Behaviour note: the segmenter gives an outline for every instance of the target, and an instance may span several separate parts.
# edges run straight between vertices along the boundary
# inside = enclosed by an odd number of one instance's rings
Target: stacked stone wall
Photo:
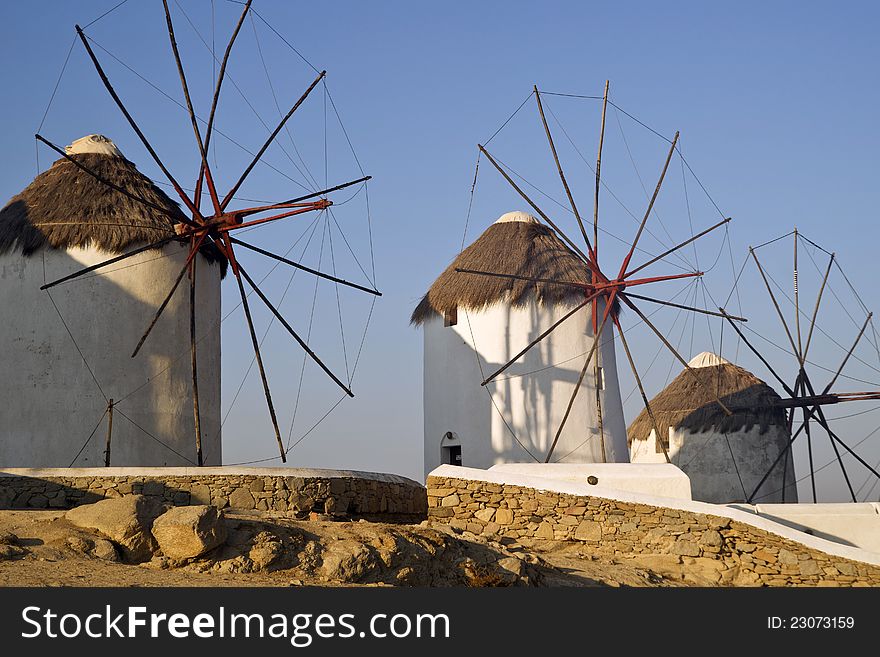
[[[425,518],[427,508],[425,489],[420,484],[402,477],[382,476],[376,478],[353,476],[290,476],[243,474],[176,475],[163,474],[159,468],[155,474],[112,475],[78,475],[70,468],[71,475],[58,476],[6,474],[0,477],[0,509],[66,509],[104,499],[133,494],[141,494],[158,498],[171,505],[212,504],[222,509],[271,511],[304,514],[315,512],[329,515],[419,521]]]
[[[730,518],[644,504],[631,503],[596,497],[549,492],[521,486],[464,479],[429,476],[427,481],[428,513],[430,522],[447,525],[462,532],[517,541],[530,540],[579,541],[589,546],[596,555],[609,557],[650,555],[652,564],[667,559],[670,565],[690,566],[704,574],[710,583],[720,585],[818,586],[880,586],[880,567],[826,553],[773,533]]]

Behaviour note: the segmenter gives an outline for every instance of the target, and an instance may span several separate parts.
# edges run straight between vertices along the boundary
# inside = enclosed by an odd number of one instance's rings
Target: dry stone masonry
[[[430,522],[488,537],[517,540],[534,539],[579,541],[591,546],[598,556],[637,555],[697,568],[715,585],[820,586],[880,586],[880,567],[832,555],[730,518],[644,504],[630,503],[609,499],[544,491],[522,486],[454,478],[429,476],[427,481],[428,513]]]
[[[143,495],[173,506],[212,505],[220,509],[257,510],[283,512],[299,515],[313,513],[359,518],[375,518],[384,520],[419,521],[424,519],[427,510],[424,486],[401,476],[348,471],[298,469],[230,468],[128,468],[82,469],[71,468],[42,470],[6,469],[0,471],[0,509],[30,508],[43,509],[67,509],[105,499],[133,495]]]

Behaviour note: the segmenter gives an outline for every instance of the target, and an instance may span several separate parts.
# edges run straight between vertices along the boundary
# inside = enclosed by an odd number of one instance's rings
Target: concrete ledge
[[[344,470],[305,468],[269,468],[230,466],[210,467],[188,467],[119,467],[97,468],[0,468],[0,476],[20,476],[40,478],[49,477],[158,477],[230,476],[291,477],[312,478],[355,478],[367,480],[422,486],[413,480],[395,474]]]
[[[509,463],[495,465],[488,469],[493,472],[518,474],[564,482],[584,484],[589,483],[588,477],[595,477],[597,483],[590,486],[607,488],[687,500],[691,500],[691,489],[689,477],[675,465],[666,463],[651,463],[647,464],[619,463],[575,464],[551,463]]]
[[[170,505],[210,504],[223,508],[281,512],[302,517],[314,512],[333,516],[396,521],[416,522],[426,518],[427,502],[425,487],[411,479],[391,474],[354,471],[293,468],[195,467],[121,468],[54,468],[48,469],[0,468],[0,508],[51,508],[64,509],[104,499],[132,494],[141,494],[155,497]]]

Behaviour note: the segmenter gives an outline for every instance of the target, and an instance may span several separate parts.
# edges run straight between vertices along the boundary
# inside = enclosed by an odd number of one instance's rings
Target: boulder
[[[152,532],[162,552],[165,556],[175,560],[184,560],[197,557],[222,544],[226,539],[227,534],[222,513],[215,507],[207,505],[173,507],[158,517],[153,523]]]
[[[117,544],[121,549],[124,559],[129,562],[137,563],[149,560],[156,548],[156,543],[151,532],[151,526],[155,518],[161,511],[161,505],[142,495],[132,495],[118,498],[104,500],[72,509],[65,514],[67,520],[78,527],[96,530]]]

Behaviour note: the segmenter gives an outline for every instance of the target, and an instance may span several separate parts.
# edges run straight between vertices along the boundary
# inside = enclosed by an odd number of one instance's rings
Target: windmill
[[[46,283],[41,289],[46,290],[172,243],[188,245],[189,253],[173,284],[139,339],[133,340],[132,358],[136,358],[186,276],[190,285],[189,302],[193,413],[198,466],[203,464],[200,422],[196,317],[199,307],[196,295],[198,270],[195,256],[203,247],[211,246],[226,260],[236,282],[281,460],[286,463],[287,450],[284,445],[248,298],[250,289],[311,360],[348,396],[354,396],[349,384],[342,380],[309,345],[307,340],[298,333],[243,266],[236,246],[322,279],[377,297],[382,295],[373,285],[361,285],[316,269],[234,237],[233,233],[303,214],[327,210],[333,203],[326,195],[369,181],[368,175],[280,202],[232,208],[238,191],[292,116],[306,101],[312,92],[325,78],[326,72],[322,70],[281,119],[229,190],[221,195],[215,184],[215,174],[208,160],[220,95],[233,47],[251,8],[252,0],[245,3],[227,44],[214,85],[210,113],[203,129],[195,111],[186,72],[179,51],[171,13],[167,0],[162,0],[168,35],[200,161],[194,190],[190,195],[169,170],[112,85],[84,29],[77,25],[76,33],[107,92],[182,203],[185,212],[174,212],[112,182],[38,133],[36,138],[97,181],[132,200],[168,217],[167,236]],[[210,208],[202,209],[203,188],[210,199]],[[110,428],[112,424],[113,401],[109,400]],[[107,466],[110,451],[108,433]]]
[[[814,440],[819,432],[827,437],[852,501],[857,502],[857,493],[844,462],[844,455],[848,454],[879,481],[880,473],[832,429],[833,418],[826,417],[825,406],[847,402],[880,400],[880,391],[838,391],[837,387],[848,363],[860,359],[855,353],[869,326],[873,329],[872,314],[851,287],[865,315],[850,346],[834,343],[846,354],[835,369],[823,368],[831,375],[821,389],[813,384],[818,366],[809,358],[817,328],[827,335],[817,323],[824,294],[829,287],[829,277],[835,269],[849,282],[835,255],[806,237],[796,229],[750,249],[742,267],[751,262],[757,270],[785,337],[786,347],[780,347],[788,360],[794,359],[793,378],[789,378],[769,361],[736,323],[731,321],[723,308],[719,309],[742,341],[780,385],[786,396],[778,404],[786,410],[790,437],[787,444],[746,499],[751,504],[758,491],[774,470],[780,467],[785,469],[789,461],[786,457],[799,437],[805,436],[813,503],[817,501],[816,474],[821,468],[814,463]],[[799,279],[799,246],[802,251],[804,246],[811,247],[828,257],[812,310],[809,314],[801,307]],[[792,237],[792,292],[790,296],[775,280],[759,258],[758,251]],[[789,303],[794,317],[787,317],[775,288]],[[774,262],[783,260],[775,253]]]
[[[580,303],[544,330],[507,361],[483,379],[482,386],[489,384],[581,310],[588,307],[592,310],[592,341],[563,415],[543,460],[550,462],[576,399],[592,366],[596,391],[600,388],[600,367],[596,353],[604,330],[614,333],[619,337],[646,409],[659,436],[643,382],[622,325],[620,309],[624,306],[645,324],[672,356],[684,366],[701,386],[705,386],[671,342],[639,306],[643,302],[721,318],[722,313],[641,294],[632,290],[656,283],[703,277],[703,271],[695,270],[680,274],[664,274],[646,275],[653,265],[662,264],[666,258],[728,223],[728,217],[639,264],[631,262],[653,212],[673,156],[679,151],[679,133],[671,139],[663,138],[669,145],[657,182],[635,234],[628,244],[627,251],[620,263],[610,266],[599,259],[599,209],[600,191],[603,184],[601,173],[607,106],[614,105],[608,97],[609,85],[606,81],[603,95],[597,99],[603,101],[595,170],[595,184],[593,198],[592,237],[578,208],[562,165],[544,109],[541,92],[535,86],[527,101],[533,94],[555,169],[578,227],[581,239],[577,241],[568,236],[552,218],[514,180],[512,168],[503,165],[483,144],[478,145],[480,157],[485,157],[509,185],[556,234],[581,261],[589,273],[590,283],[554,280],[522,276],[510,271],[494,271],[460,268],[454,271],[472,276],[491,277],[522,281],[535,286],[564,286],[581,291],[583,297]],[[601,398],[597,391],[596,400],[599,435],[604,444]],[[726,415],[732,412],[713,391],[708,392]],[[670,458],[661,439],[667,463]],[[744,318],[730,316],[732,320],[744,321]],[[586,96],[574,96],[580,98],[597,98]]]

